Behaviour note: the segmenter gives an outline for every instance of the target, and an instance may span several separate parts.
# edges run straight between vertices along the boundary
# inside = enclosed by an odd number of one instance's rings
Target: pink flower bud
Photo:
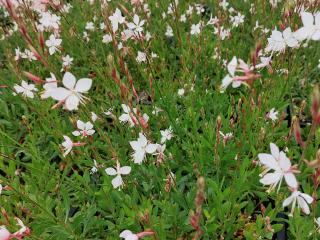
[[[40,84],[46,82],[43,80],[39,77],[34,75],[29,72],[24,71],[24,73],[29,79],[37,84]]]
[[[304,141],[302,140],[301,131],[300,127],[299,120],[297,117],[293,117],[293,130],[296,141],[301,147],[304,147]]]
[[[319,118],[320,106],[320,94],[318,86],[315,86],[313,90],[312,98],[311,113],[314,121],[317,121],[317,118]]]

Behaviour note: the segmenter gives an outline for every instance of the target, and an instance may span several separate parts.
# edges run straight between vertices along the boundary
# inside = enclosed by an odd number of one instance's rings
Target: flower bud
[[[301,147],[304,147],[304,143],[302,139],[300,126],[299,119],[297,117],[293,117],[292,122],[293,120],[293,130],[296,141]]]
[[[315,86],[313,90],[312,96],[311,113],[313,120],[317,122],[318,121],[320,120],[320,96],[319,87],[317,86]]]

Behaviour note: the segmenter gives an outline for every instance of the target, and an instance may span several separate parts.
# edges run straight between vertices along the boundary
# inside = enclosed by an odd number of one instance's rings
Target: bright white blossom
[[[122,185],[123,187],[123,181],[121,175],[126,175],[130,173],[131,171],[131,167],[128,166],[120,167],[120,165],[118,161],[117,164],[116,168],[106,168],[105,171],[108,175],[113,176],[117,176],[112,180],[112,184],[114,188],[121,188]]]
[[[147,58],[146,60],[146,53],[139,51],[138,52],[138,56],[137,54],[136,60],[138,63],[145,62],[146,62]]]
[[[77,127],[79,130],[74,131],[71,133],[75,136],[78,136],[85,137],[93,135],[95,132],[95,130],[93,128],[93,124],[90,122],[88,122],[84,123],[83,121],[79,120],[77,122]]]
[[[271,154],[262,153],[258,154],[258,159],[259,157],[260,162],[264,167],[264,172],[259,176],[263,176],[261,177],[260,182],[265,185],[271,185],[268,191],[272,191],[278,184],[278,190],[280,189],[281,183],[283,178],[284,178],[288,186],[294,189],[298,188],[298,183],[294,174],[294,173],[298,172],[291,165],[290,159],[287,157],[283,151],[279,151],[279,149],[274,143],[270,143]],[[269,172],[270,170],[274,170],[273,172]]]
[[[270,37],[268,39],[268,44],[266,48],[266,51],[269,52],[281,52],[285,51],[286,47],[295,48],[299,47],[299,42],[295,37],[290,28],[288,27],[282,32],[281,32],[277,30],[273,30]]]
[[[199,24],[192,24],[190,34],[192,35],[196,35],[200,34],[201,30],[201,22],[197,23]]]
[[[105,34],[103,37],[103,38],[102,42],[107,44],[108,43],[112,42],[112,40],[113,40],[111,35],[109,34]]]
[[[231,21],[233,25],[233,27],[237,27],[243,23],[244,23],[244,18],[246,17],[239,12],[238,15],[232,16],[230,16]]]
[[[224,92],[229,85],[232,84],[232,87],[235,88],[239,87],[242,83],[241,81],[234,80],[236,70],[238,65],[238,61],[236,57],[234,56],[231,61],[227,64],[228,73],[224,78],[220,87],[220,92]]]
[[[142,32],[143,30],[143,26],[145,22],[145,20],[141,20],[141,22],[139,17],[136,13],[133,18],[133,22],[131,22],[127,24],[128,28],[134,32],[136,34],[138,34]]]
[[[185,90],[182,88],[180,89],[178,89],[178,94],[180,97],[184,95],[185,94]]]
[[[45,98],[51,97],[52,92],[57,88],[57,81],[55,75],[52,73],[50,73],[51,77],[50,78],[46,78],[46,82],[43,86],[44,90],[44,92],[41,96],[42,99],[47,99]]]
[[[291,196],[284,200],[283,205],[284,208],[292,203],[292,206],[290,216],[292,216],[296,206],[296,204],[298,204],[298,208],[301,208],[304,213],[308,215],[309,213],[310,215],[310,210],[308,204],[310,204],[313,202],[313,198],[309,195],[296,190],[294,190],[291,195]]]
[[[275,111],[275,108],[272,108],[267,115],[267,118],[271,119],[273,122],[277,120],[278,118],[277,114],[278,116],[278,111]]]
[[[38,27],[40,30],[55,29],[55,30],[59,29],[60,21],[60,17],[47,11],[48,12],[41,12],[40,15],[39,23]]]
[[[58,39],[52,34],[51,34],[48,40],[45,41],[46,46],[49,48],[49,54],[52,55],[57,51],[59,51],[59,48],[62,42],[62,39]]]
[[[74,75],[68,72],[67,71],[64,75],[62,82],[65,87],[59,87],[52,92],[51,94],[52,98],[59,101],[63,101],[64,103],[65,108],[70,111],[75,110],[78,108],[79,103],[83,103],[85,98],[83,94],[90,90],[92,84],[92,80],[88,78],[84,78],[80,79],[77,81]]]
[[[169,37],[173,37],[174,35],[173,30],[171,26],[167,25],[166,32],[165,31],[165,36]]]
[[[85,29],[90,31],[94,31],[95,27],[94,28],[94,23],[92,22],[87,22],[85,28]]]
[[[73,147],[73,143],[71,139],[68,136],[64,135],[63,137],[65,141],[62,144],[63,148],[64,146],[64,151],[65,151],[63,155],[64,157],[70,153]]]
[[[38,90],[35,86],[34,84],[28,84],[26,81],[22,80],[21,85],[21,86],[16,84],[15,83],[14,88],[17,93],[21,93],[24,97],[33,98],[34,98],[34,92],[38,91]]]
[[[110,22],[111,21],[113,32],[116,32],[118,30],[119,26],[119,24],[123,24],[125,21],[125,17],[123,17],[121,11],[117,8],[112,16],[109,17]]]
[[[171,139],[173,136],[173,132],[171,126],[168,128],[170,129],[160,130],[161,136],[161,141],[160,141],[162,144],[166,142],[167,140],[171,140]]]
[[[157,144],[153,144],[148,142],[147,138],[142,134],[144,133],[139,133],[139,138],[135,141],[130,141],[130,144],[134,151],[134,152],[132,155],[134,162],[134,163],[141,164],[143,160],[144,160],[147,153],[149,154],[153,154],[157,149]]]
[[[119,237],[124,239],[127,240],[139,240],[139,237],[135,234],[133,233],[129,230],[124,230],[124,231],[120,233]]]
[[[70,67],[73,61],[73,58],[68,55],[67,55],[63,57],[62,58],[63,64],[62,62],[63,67]]]
[[[301,14],[302,24],[303,22],[303,27],[302,27],[295,32],[294,35],[299,41],[307,40],[311,39],[316,41],[320,40],[320,12],[313,14],[309,12],[302,12]]]

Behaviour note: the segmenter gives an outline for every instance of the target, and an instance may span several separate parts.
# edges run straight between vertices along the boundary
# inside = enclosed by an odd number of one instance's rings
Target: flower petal
[[[289,171],[291,167],[291,163],[289,158],[287,157],[283,151],[280,152],[279,163],[280,167],[285,171]]]
[[[272,143],[270,143],[270,148],[272,156],[276,159],[280,158],[279,157],[280,152],[279,149],[276,144]]]
[[[124,231],[120,233],[119,237],[124,238],[126,238],[128,236],[134,234],[129,230],[124,230]]]
[[[82,78],[81,80],[80,78],[76,84],[75,89],[77,92],[83,93],[86,92],[91,88],[92,84],[92,80],[88,78]]]
[[[116,188],[120,187],[123,183],[121,175],[117,175],[112,181],[113,182],[111,182],[114,188]]]
[[[78,97],[73,94],[71,95],[67,98],[65,103],[65,107],[70,111],[77,109],[78,106],[80,101]]]
[[[157,150],[157,144],[148,144],[146,147],[146,152],[150,154],[153,153]]]
[[[308,12],[302,12],[301,14],[301,18],[304,26],[306,27],[306,26],[308,27],[313,25],[314,23],[314,17],[312,13]]]
[[[75,136],[80,136],[81,135],[80,131],[74,131],[71,133]]]
[[[85,123],[83,121],[79,120],[77,122],[77,128],[81,130],[85,130]]]
[[[127,166],[123,166],[125,167],[121,167],[119,171],[120,174],[126,175],[130,173],[131,171],[131,167]]]
[[[304,198],[303,198],[299,196],[298,195],[297,199],[299,207],[301,208],[304,213],[308,215],[309,213],[310,215],[310,210],[308,205]]]
[[[310,196],[307,194],[303,193],[299,194],[305,199],[308,204],[311,204],[312,203],[314,199]]]
[[[59,87],[57,88],[53,90],[52,89],[51,96],[52,98],[59,101],[66,99],[71,93],[70,91],[62,87]]]
[[[67,88],[71,90],[72,88],[73,90],[76,83],[76,79],[74,75],[69,72],[66,72],[63,77],[63,85]]]
[[[288,174],[284,174],[285,180],[288,186],[295,189],[298,187],[298,183],[294,174],[292,173],[286,173]]]
[[[108,167],[110,168],[106,168],[105,171],[108,175],[113,176],[117,174],[117,172],[114,168]]]
[[[275,158],[271,155],[270,154],[260,153],[262,154],[258,154],[258,157],[261,163],[269,168],[276,170],[279,169],[279,165]]]
[[[289,205],[294,199],[294,196],[292,195],[290,196],[284,200],[282,206],[285,207]]]
[[[269,173],[265,174],[263,178],[261,180],[260,178],[260,182],[264,185],[267,185],[276,184],[280,181],[282,174],[279,172],[275,172],[273,173]]]

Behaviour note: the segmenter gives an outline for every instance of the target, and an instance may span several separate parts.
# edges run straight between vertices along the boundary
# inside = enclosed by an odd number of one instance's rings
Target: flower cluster
[[[292,203],[291,215],[293,214],[296,204],[301,208],[304,213],[309,214],[310,212],[308,205],[313,202],[313,198],[307,194],[298,191],[299,185],[297,180],[295,176],[296,173],[299,173],[297,166],[292,166],[290,160],[283,151],[280,151],[278,147],[274,143],[270,143],[271,154],[261,153],[258,156],[260,162],[263,167],[264,171],[262,172],[260,182],[264,185],[268,185],[270,186],[268,190],[269,192],[278,186],[278,192],[280,188],[283,178],[284,178],[287,185],[292,192],[291,196],[284,200],[283,207],[287,206]]]

